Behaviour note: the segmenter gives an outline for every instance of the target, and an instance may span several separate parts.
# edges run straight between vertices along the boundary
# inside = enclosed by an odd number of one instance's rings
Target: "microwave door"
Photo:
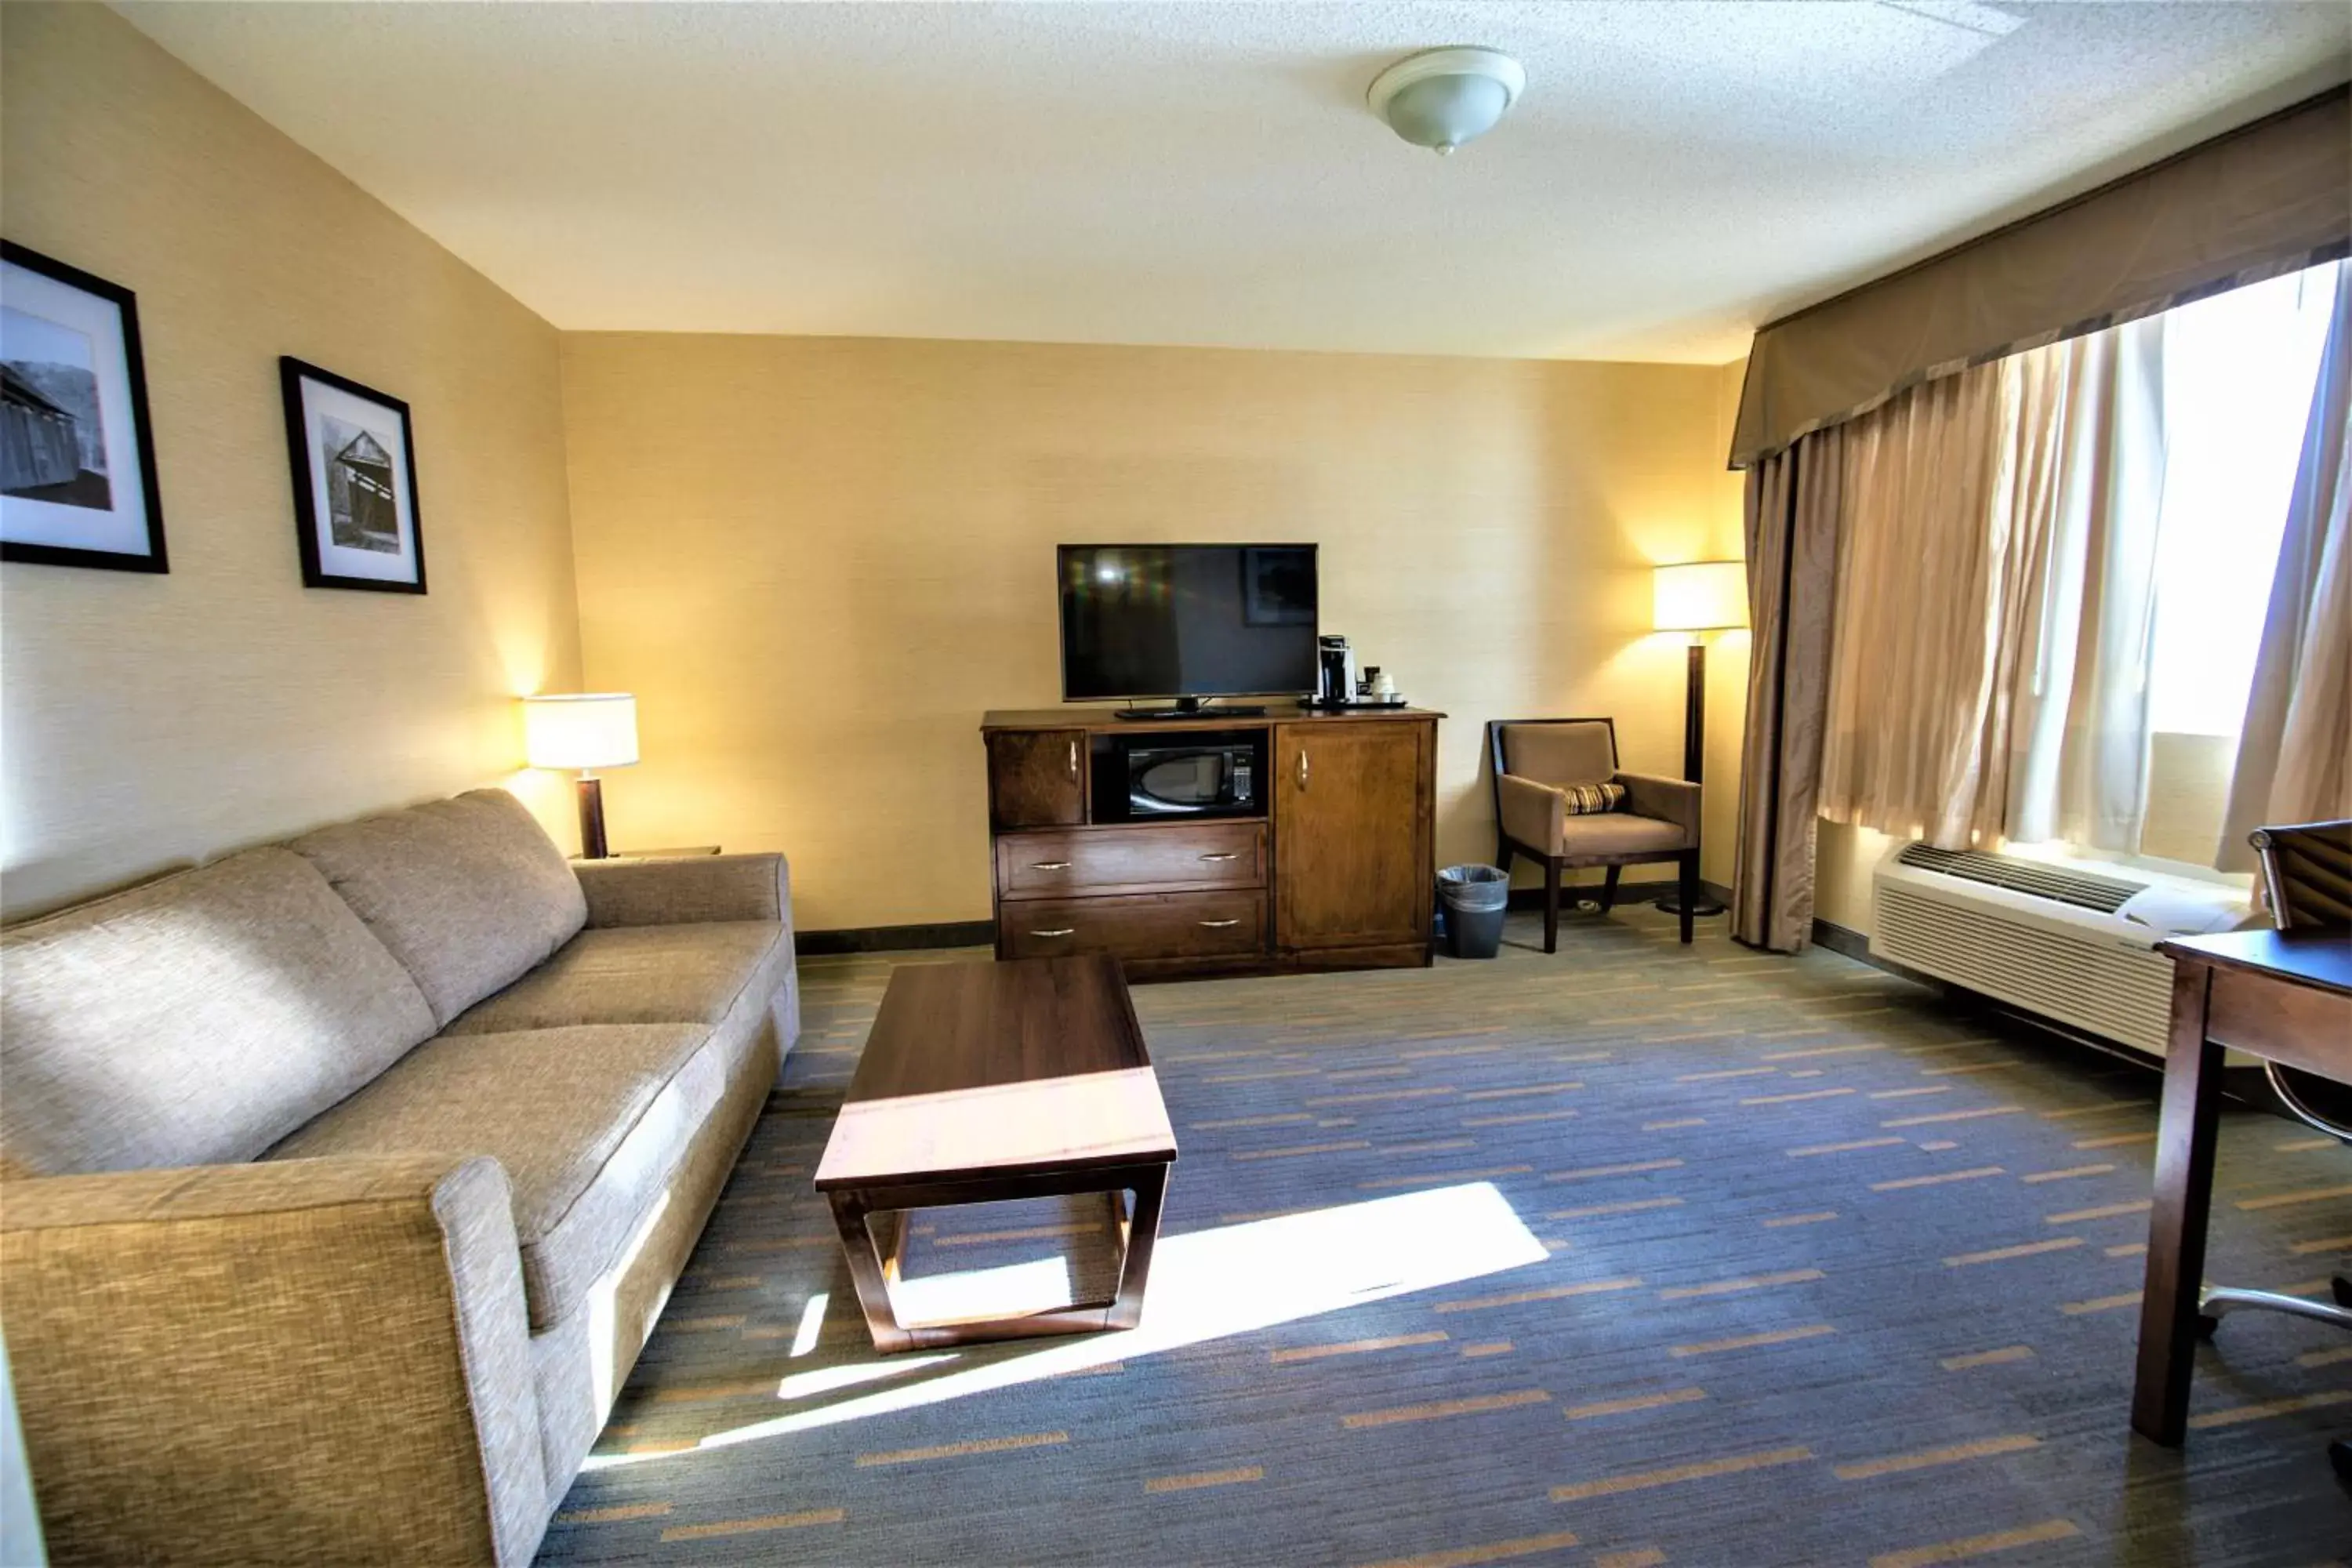
[[[1212,809],[1220,802],[1223,781],[1222,758],[1214,752],[1198,752],[1177,753],[1141,753],[1130,759],[1130,807],[1137,815],[1183,815]]]

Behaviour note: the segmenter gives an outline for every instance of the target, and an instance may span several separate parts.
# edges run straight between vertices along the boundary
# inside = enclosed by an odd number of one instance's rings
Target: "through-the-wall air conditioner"
[[[2247,895],[2229,886],[2153,872],[2005,854],[1942,850],[1921,841],[1892,847],[1874,871],[1874,928],[1869,944],[1872,953],[2050,1020],[2161,1058],[2166,1048],[2172,963],[2152,948],[2168,936],[2235,928],[2247,918]]]

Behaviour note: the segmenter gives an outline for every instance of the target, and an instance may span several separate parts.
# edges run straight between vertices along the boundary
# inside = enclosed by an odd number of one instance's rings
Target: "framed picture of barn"
[[[126,289],[14,243],[0,241],[0,560],[161,574],[168,569],[134,294]]]
[[[404,402],[289,356],[280,360],[300,559],[306,586],[415,594],[426,592],[409,408]]]

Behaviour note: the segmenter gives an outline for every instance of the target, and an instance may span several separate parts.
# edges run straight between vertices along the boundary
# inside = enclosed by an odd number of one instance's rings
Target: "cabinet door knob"
[[[1073,739],[1068,744],[1068,766],[1071,776],[1077,777],[1079,771],[1077,744]]]
[[[1297,772],[1297,782],[1301,789],[1306,788],[1308,781],[1309,766],[1307,754],[1303,747],[1298,754]]]
[[[1206,852],[1199,855],[1199,859],[1205,862],[1229,862],[1238,859],[1237,852]]]
[[[1028,934],[1036,938],[1058,938],[1075,935],[1075,928],[1061,928],[1050,930],[1034,930]]]
[[[1067,860],[1051,860],[1034,863],[1032,868],[1045,871],[1055,871],[1069,868],[1073,863]]]
[[[1218,920],[1205,920],[1196,922],[1201,927],[1206,929],[1222,929],[1234,927],[1241,923],[1239,917]]]

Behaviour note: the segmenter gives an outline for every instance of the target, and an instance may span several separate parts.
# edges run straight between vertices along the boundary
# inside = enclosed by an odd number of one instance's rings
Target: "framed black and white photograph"
[[[126,289],[11,242],[0,241],[0,560],[161,574],[168,570],[134,294]]]
[[[303,581],[307,586],[417,594],[426,592],[409,408],[404,402],[290,357],[284,357],[281,367]]]

